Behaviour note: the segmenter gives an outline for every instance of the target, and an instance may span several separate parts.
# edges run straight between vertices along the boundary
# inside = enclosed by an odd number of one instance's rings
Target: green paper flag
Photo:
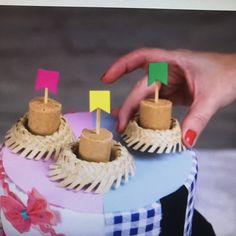
[[[164,62],[153,62],[155,63],[150,63],[148,67],[148,86],[149,86],[155,82],[155,81],[159,81],[166,85],[168,84],[168,63]]]

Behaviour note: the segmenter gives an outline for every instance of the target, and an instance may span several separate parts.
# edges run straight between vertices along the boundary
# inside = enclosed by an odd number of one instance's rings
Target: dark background
[[[34,82],[37,68],[57,70],[61,72],[61,80],[59,86],[59,91],[55,98],[62,102],[64,112],[88,110],[88,90],[93,89],[112,89],[112,106],[120,105],[136,81],[144,74],[141,70],[126,76],[121,80],[111,86],[105,86],[100,82],[99,77],[114,60],[133,49],[140,47],[158,47],[170,49],[183,48],[208,51],[229,52],[236,52],[236,12],[196,11],[164,10],[140,10],[128,9],[74,8],[18,7],[0,7],[0,122],[0,138],[3,139],[5,133],[18,118],[26,112],[29,99],[44,92],[34,92]],[[197,147],[206,148],[236,148],[236,102],[218,112],[211,121],[199,140]],[[181,119],[186,112],[185,108],[177,107],[174,114]]]

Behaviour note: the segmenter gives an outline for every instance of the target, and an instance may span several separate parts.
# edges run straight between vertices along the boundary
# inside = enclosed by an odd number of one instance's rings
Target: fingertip
[[[106,72],[105,72],[101,75],[100,80],[105,83],[106,83]]]
[[[125,116],[121,113],[119,113],[118,120],[119,125],[118,126],[118,131],[119,133],[123,133],[125,129],[128,122],[128,117]]]
[[[191,148],[195,145],[197,140],[209,121],[213,114],[214,114],[214,110],[212,107],[211,103],[209,103],[209,100],[200,100],[190,107],[190,109],[184,120],[182,124],[183,138],[184,143],[187,147]]]
[[[197,132],[193,129],[190,128],[186,130],[183,135],[183,141],[186,147],[187,146],[188,148],[192,148],[196,143],[197,137]]]
[[[123,133],[124,130],[126,125],[123,123],[119,122],[118,131],[119,133]]]

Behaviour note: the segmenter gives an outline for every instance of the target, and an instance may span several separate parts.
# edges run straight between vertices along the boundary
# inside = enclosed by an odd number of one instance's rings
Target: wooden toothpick
[[[155,87],[156,85],[155,92],[155,102],[157,103],[159,99],[159,94],[160,82],[159,81],[155,81]]]
[[[98,108],[96,111],[96,134],[99,134],[100,133],[101,119],[101,109]]]
[[[48,88],[45,88],[44,99],[44,103],[48,103]]]

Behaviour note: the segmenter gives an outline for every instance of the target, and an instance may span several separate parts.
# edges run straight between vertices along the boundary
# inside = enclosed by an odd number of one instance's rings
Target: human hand
[[[186,50],[175,50],[171,51],[159,49],[144,48],[133,51],[117,60],[103,75],[101,79],[105,83],[112,83],[117,80],[125,74],[129,73],[137,69],[141,68],[147,71],[149,62],[167,61],[169,65],[169,81],[168,86],[162,86],[160,90],[160,97],[169,99],[176,105],[185,105],[189,106],[189,110],[182,124],[182,135],[185,145],[192,147],[214,113],[220,108],[227,105],[236,99],[236,54],[225,54],[215,53],[197,52]],[[117,117],[118,121],[117,128],[119,132],[122,132],[131,118],[137,111],[141,100],[154,94],[154,86],[147,87],[147,74],[142,79],[138,81],[136,85],[120,108],[114,110],[113,114]]]

